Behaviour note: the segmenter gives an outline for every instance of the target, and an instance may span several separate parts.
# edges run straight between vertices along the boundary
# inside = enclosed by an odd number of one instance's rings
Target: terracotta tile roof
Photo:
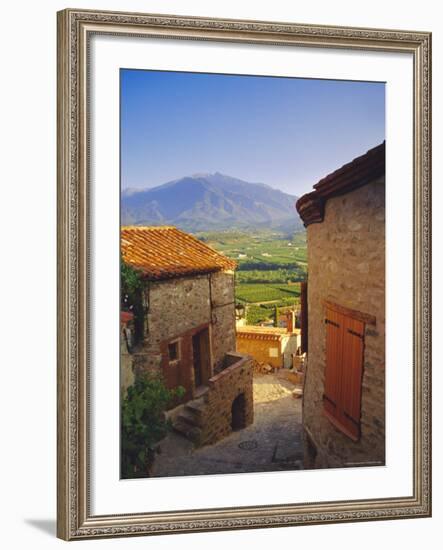
[[[226,257],[205,244],[193,236],[170,226],[147,227],[139,226],[121,227],[121,251],[123,259],[126,263],[141,271],[146,278],[156,280],[195,274],[201,274],[225,270],[232,270],[236,268],[237,263]]]
[[[314,185],[314,191],[306,194],[299,198],[296,203],[296,208],[305,225],[306,226],[312,223],[319,223],[323,221],[325,203],[329,198],[347,193],[365,185],[385,174],[385,141],[377,146],[323,178],[318,183]]]

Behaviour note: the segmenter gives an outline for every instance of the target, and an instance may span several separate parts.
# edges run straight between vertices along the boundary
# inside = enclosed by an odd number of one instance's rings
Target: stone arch
[[[233,431],[242,429],[246,427],[246,402],[244,393],[241,393],[233,400],[231,408],[231,427]]]

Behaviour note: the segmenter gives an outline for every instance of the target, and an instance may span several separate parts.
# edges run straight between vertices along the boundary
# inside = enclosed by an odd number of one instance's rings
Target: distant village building
[[[297,209],[307,229],[307,239],[309,274],[307,288],[307,311],[302,312],[302,330],[307,332],[307,362],[304,387],[303,418],[305,445],[305,467],[335,467],[359,465],[384,464],[385,458],[385,144],[384,142],[326,177],[314,186],[314,191],[303,196],[297,202]]]
[[[161,373],[168,388],[181,386],[185,389],[184,406],[178,409],[174,417],[174,426],[197,444],[212,443],[236,429],[244,427],[253,421],[252,367],[251,358],[236,353],[234,283],[235,262],[217,252],[196,238],[173,227],[148,227],[132,226],[121,228],[121,251],[124,262],[139,271],[143,282],[142,299],[143,303],[142,340],[130,353],[135,376],[144,372]],[[121,361],[128,362],[125,355]]]
[[[265,364],[269,365],[275,369],[282,368],[291,368],[293,364],[293,359],[300,345],[300,330],[295,327],[295,317],[293,312],[288,312],[287,328],[246,325],[241,325],[237,324],[237,352],[244,353],[250,355],[259,363]]]
[[[299,313],[295,308],[288,309],[281,311],[281,308],[278,308],[278,318],[277,325],[278,327],[287,329],[292,333],[297,326],[298,319]],[[288,282],[287,285],[295,285],[300,283],[294,283]]]

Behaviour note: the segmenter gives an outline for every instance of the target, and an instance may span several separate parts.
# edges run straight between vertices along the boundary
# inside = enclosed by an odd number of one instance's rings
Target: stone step
[[[190,426],[193,427],[193,426],[202,427],[202,419],[201,415],[197,414],[194,413],[193,410],[187,410],[186,408],[178,415],[177,420],[178,421],[184,422]]]
[[[185,410],[196,415],[200,416],[204,413],[205,405],[204,399],[205,398],[201,397],[197,399],[196,399],[185,404]]]
[[[203,398],[207,395],[209,391],[209,387],[205,385],[196,388],[195,393],[195,400],[202,398]]]
[[[200,429],[196,426],[191,426],[186,422],[182,421],[179,416],[173,425],[173,429],[177,432],[183,435],[188,439],[198,446],[200,444],[202,433]]]

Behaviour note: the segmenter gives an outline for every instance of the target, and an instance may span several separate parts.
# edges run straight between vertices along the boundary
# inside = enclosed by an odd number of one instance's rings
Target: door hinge
[[[348,333],[349,333],[355,336],[360,338],[361,339],[365,338],[363,337],[365,336],[361,334],[350,329],[348,329]]]
[[[359,421],[358,423],[351,415],[350,415],[345,411],[343,411],[344,415],[348,418],[347,419],[351,421],[355,426],[360,427]]]
[[[336,405],[335,401],[334,401],[329,397],[325,394],[323,394],[323,400],[326,400],[327,401],[335,407],[336,407]]]
[[[337,323],[326,318],[324,322],[326,323],[324,324],[330,324],[338,328],[340,328],[340,324]]]

